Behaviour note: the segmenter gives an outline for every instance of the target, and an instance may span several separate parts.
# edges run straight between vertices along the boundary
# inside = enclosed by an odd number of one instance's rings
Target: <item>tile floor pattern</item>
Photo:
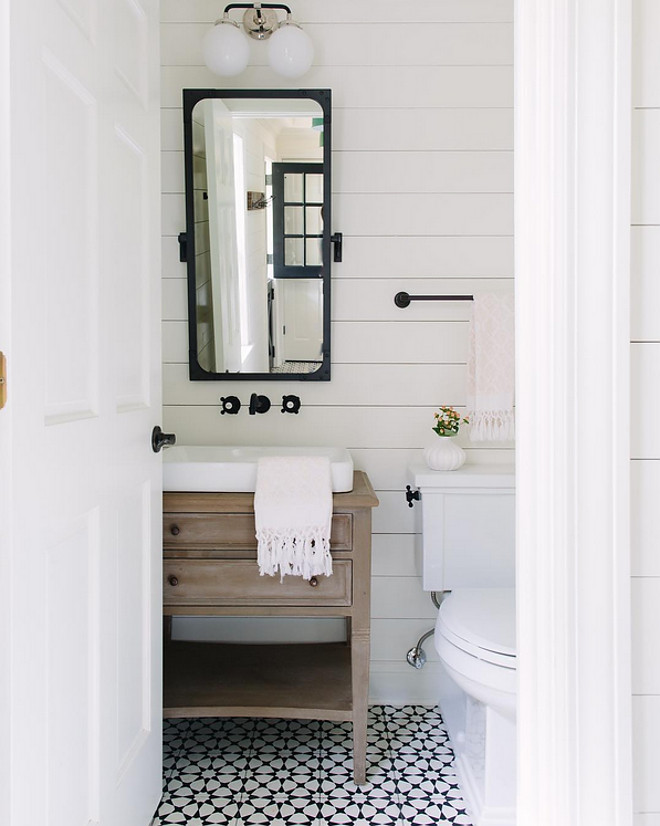
[[[182,824],[186,826],[323,826],[407,826],[446,823],[470,826],[452,765],[452,752],[437,707],[413,706],[374,706],[369,711],[367,784],[358,788],[352,781],[352,724],[321,721],[216,718],[171,720],[164,723],[164,794],[153,825]]]

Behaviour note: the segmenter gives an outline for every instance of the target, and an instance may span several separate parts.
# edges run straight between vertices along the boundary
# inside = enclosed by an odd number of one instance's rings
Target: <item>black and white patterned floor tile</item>
[[[321,721],[246,719],[189,719],[165,721],[163,796],[153,826],[391,826],[421,826],[444,823],[471,826],[452,765],[452,753],[438,709],[424,706],[375,706],[370,709],[367,752],[367,784],[356,787],[352,777],[352,724]]]

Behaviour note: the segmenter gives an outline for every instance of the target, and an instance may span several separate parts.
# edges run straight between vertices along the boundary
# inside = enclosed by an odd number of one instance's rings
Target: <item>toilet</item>
[[[451,472],[434,472],[423,466],[411,467],[411,479],[420,492],[422,519],[422,551],[423,589],[436,592],[440,601],[433,641],[441,663],[438,685],[439,703],[454,751],[456,773],[474,826],[513,826],[516,822],[516,694],[514,466],[467,466]]]

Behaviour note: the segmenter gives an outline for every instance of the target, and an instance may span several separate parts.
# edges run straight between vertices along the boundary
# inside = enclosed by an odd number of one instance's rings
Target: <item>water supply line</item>
[[[427,655],[423,648],[424,642],[434,634],[435,626],[420,637],[416,645],[407,652],[406,659],[409,665],[419,670],[424,666],[427,660]],[[431,591],[430,598],[436,608],[440,609],[442,601],[452,592],[448,590],[439,592]]]

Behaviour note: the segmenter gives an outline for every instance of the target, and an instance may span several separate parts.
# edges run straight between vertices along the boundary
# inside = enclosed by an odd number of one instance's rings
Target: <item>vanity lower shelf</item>
[[[164,652],[164,717],[217,716],[260,717],[300,719],[351,720],[353,711],[350,646],[342,643],[275,645],[261,645],[206,643],[172,641],[166,644]]]

